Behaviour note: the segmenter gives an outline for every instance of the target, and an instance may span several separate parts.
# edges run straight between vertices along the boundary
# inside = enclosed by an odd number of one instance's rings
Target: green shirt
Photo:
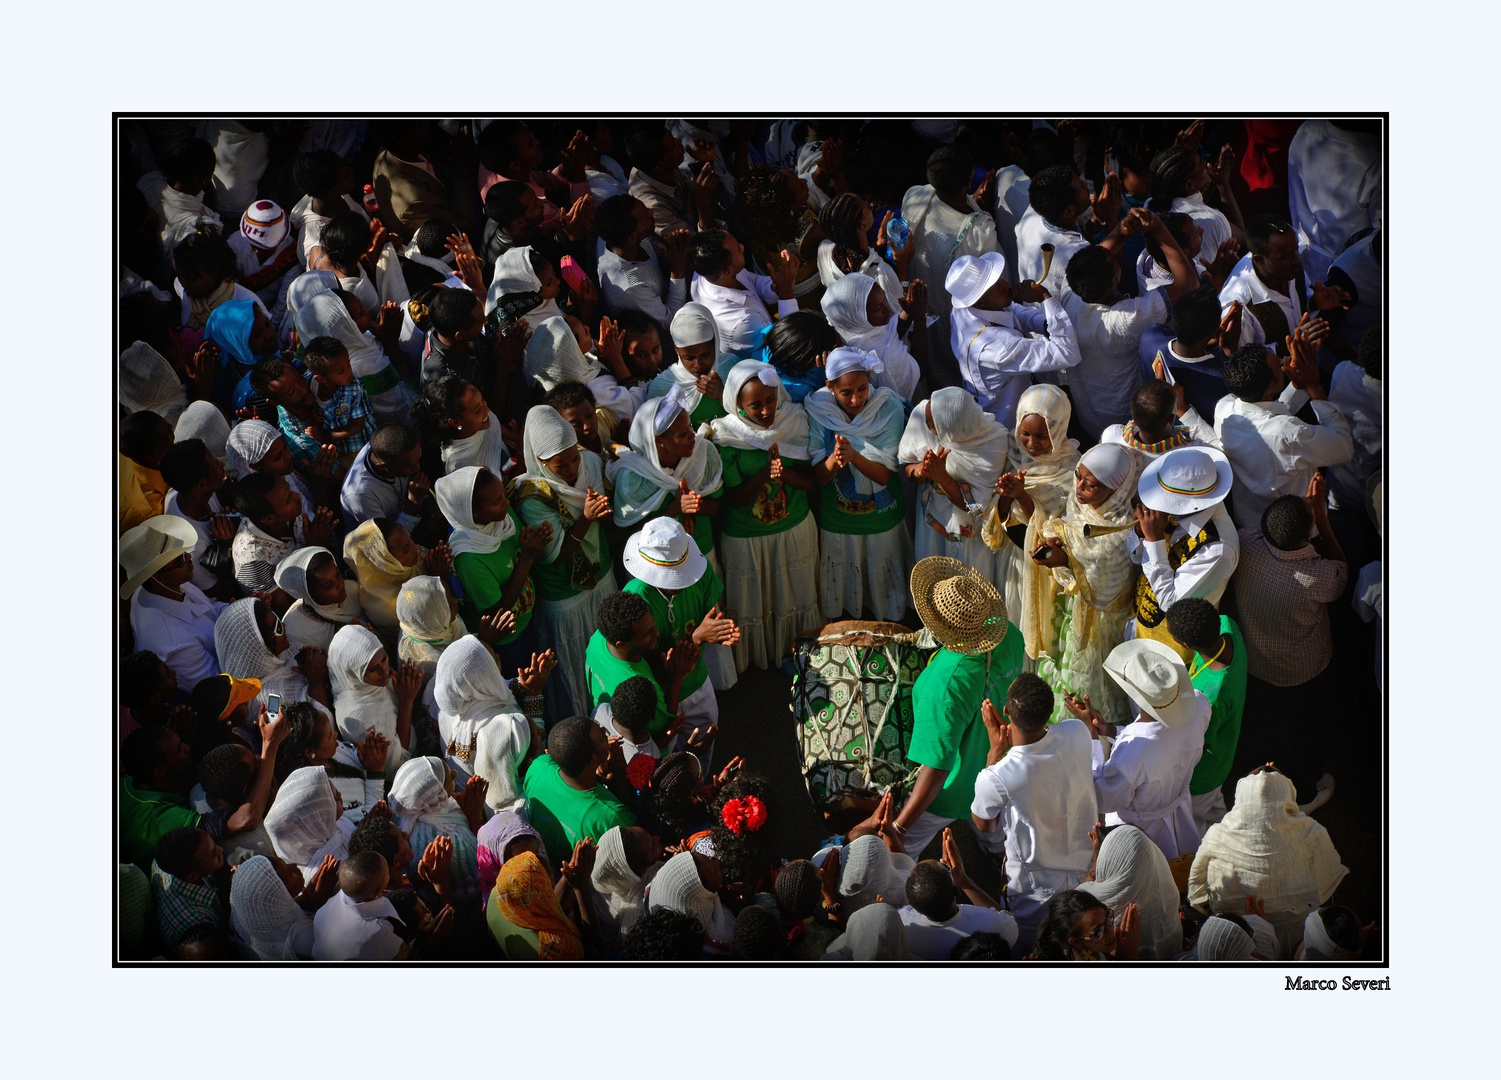
[[[650,679],[656,689],[658,703],[656,713],[647,728],[653,736],[665,731],[675,717],[675,713],[667,711],[665,692],[646,660],[624,661],[611,653],[602,633],[595,630],[586,647],[585,668],[593,709],[608,701],[616,687],[626,680],[639,675]]]
[[[809,506],[805,492],[779,481],[769,481],[761,487],[753,501],[743,506],[733,507],[726,502],[722,507],[721,526],[725,535],[742,538],[770,535],[789,530],[800,524],[808,516]],[[766,466],[769,456],[768,451],[719,446],[723,468],[723,482],[726,489],[737,487]],[[785,459],[784,467],[790,468],[793,459]]]
[[[545,481],[522,480],[514,482],[509,489],[513,505],[526,525],[534,526],[545,522],[551,526],[553,538],[547,550],[533,563],[532,578],[538,595],[544,600],[555,601],[565,600],[597,587],[607,562],[602,530],[598,521],[591,523],[583,538],[566,558],[561,554],[568,532],[577,522],[571,510]]]
[[[1230,634],[1234,655],[1228,667],[1214,671],[1207,667],[1208,658],[1196,654],[1191,668],[1205,667],[1192,677],[1192,685],[1211,702],[1212,714],[1206,733],[1203,753],[1191,777],[1189,793],[1196,796],[1209,793],[1222,786],[1230,774],[1237,746],[1246,694],[1248,657],[1240,630],[1231,617],[1220,615],[1221,635]]]
[[[541,837],[546,850],[555,865],[568,861],[577,841],[587,835],[597,843],[613,826],[630,827],[638,823],[635,815],[600,783],[588,791],[581,791],[569,785],[563,778],[558,767],[549,756],[543,755],[532,762],[524,781],[524,791],[528,801],[531,823]]]
[[[121,779],[119,803],[120,837],[124,859],[148,871],[153,862],[156,843],[166,832],[179,827],[195,828],[200,824],[201,816],[180,796],[165,792],[136,790],[129,776]]]
[[[720,600],[724,591],[723,584],[711,565],[699,580],[670,599],[656,588],[634,578],[621,590],[642,597],[651,608],[659,635],[659,648],[664,652],[686,636]],[[699,690],[707,678],[706,664],[701,652],[699,660],[685,678],[680,693],[680,701]]]
[[[522,525],[513,507],[509,513],[515,527],[514,532],[493,552],[485,554],[466,552],[454,557],[454,568],[460,579],[465,594],[460,604],[460,613],[471,633],[477,632],[482,614],[498,604],[511,577],[520,551],[520,533]],[[535,602],[535,590],[530,576],[519,598],[512,608],[516,623],[512,634],[499,640],[499,644],[508,644],[516,640],[529,624]]]
[[[702,395],[700,403],[690,414],[690,421],[696,429],[703,424],[727,415],[720,401],[707,395]]]
[[[1021,631],[1011,624],[1001,642],[991,653],[988,682],[985,654],[967,656],[943,648],[936,651],[912,688],[914,727],[908,754],[909,761],[947,772],[943,788],[926,810],[939,817],[953,819],[966,817],[974,798],[975,779],[985,767],[990,744],[981,717],[981,703],[988,697],[994,703],[1003,703],[1013,678],[1021,671],[1025,654]]]

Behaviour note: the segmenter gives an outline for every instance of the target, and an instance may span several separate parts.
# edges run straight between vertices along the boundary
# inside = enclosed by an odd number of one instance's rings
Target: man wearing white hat
[[[1143,567],[1135,598],[1136,618],[1132,626],[1135,636],[1155,639],[1176,651],[1180,648],[1167,631],[1165,613],[1179,598],[1201,598],[1217,606],[1238,562],[1239,536],[1223,505],[1234,478],[1226,455],[1209,446],[1179,448],[1148,462],[1139,479],[1135,529],[1127,536],[1127,548],[1132,561]]]
[[[304,270],[287,213],[275,201],[259,200],[251,203],[242,216],[239,229],[228,236],[227,241],[237,260],[237,273],[240,284],[256,294],[267,311],[274,326],[279,325],[286,311],[287,294],[291,284]]]
[[[1174,651],[1154,640],[1133,640],[1118,645],[1105,660],[1104,668],[1137,707],[1137,720],[1116,732],[1085,700],[1068,694],[1065,699],[1070,710],[1090,727],[1093,738],[1093,771],[1097,804],[1108,825],[1132,824],[1144,831],[1170,861],[1198,849],[1199,835],[1194,823],[1189,785],[1192,773],[1202,753],[1212,708],[1205,695],[1194,689],[1186,666]],[[1101,736],[1116,738],[1107,760]]]
[[[119,595],[131,601],[130,618],[136,649],[152,651],[177,674],[180,687],[189,692],[201,681],[222,672],[215,652],[214,623],[227,605],[209,598],[192,581],[194,570],[192,551],[200,538],[190,522],[171,514],[153,517],[126,532],[120,539],[119,561],[127,576]]]
[[[694,541],[674,518],[661,517],[653,519],[627,540],[622,563],[633,578],[621,591],[640,596],[650,607],[655,620],[662,652],[687,636],[704,651],[710,644],[733,645],[741,634],[733,620],[722,614],[718,606],[725,588]],[[679,710],[686,718],[678,742],[683,742],[694,728],[716,728],[718,720],[717,701],[702,652],[682,683]],[[702,754],[706,768],[712,749]]]
[[[1035,282],[1024,282],[1014,290],[1006,278],[1006,259],[999,251],[977,256],[961,256],[951,265],[944,284],[952,300],[951,346],[965,387],[1008,431],[1014,427],[1017,401],[1032,381],[1032,373],[1068,369],[1081,360],[1072,324],[1061,303]],[[1047,333],[1047,338],[1029,338],[1031,333]],[[1013,305],[1013,296],[1024,304]],[[1041,309],[1031,306],[1041,300]]]

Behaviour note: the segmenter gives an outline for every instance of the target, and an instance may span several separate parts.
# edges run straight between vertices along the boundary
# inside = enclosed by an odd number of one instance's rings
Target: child
[[[174,288],[180,298],[183,325],[191,330],[203,331],[211,312],[230,300],[249,300],[260,303],[254,292],[236,283],[237,258],[215,225],[191,233],[177,242],[170,254],[175,275]]]
[[[407,527],[390,518],[377,517],[361,524],[347,534],[344,541],[343,554],[345,564],[355,572],[361,608],[365,617],[380,631],[393,631],[398,627],[397,602],[402,586],[413,578],[427,574],[447,577],[452,569],[452,557],[446,542],[441,542],[428,550],[414,543]]]
[[[231,547],[236,580],[247,593],[269,591],[274,587],[275,567],[297,548],[306,544],[329,546],[334,540],[335,519],[331,511],[319,507],[311,517],[304,517],[309,509],[283,478],[264,473],[255,473],[234,485],[230,500],[243,519]]]
[[[609,701],[603,701],[593,713],[594,721],[605,729],[607,736],[620,738],[624,759],[628,765],[639,755],[651,761],[653,769],[663,750],[648,730],[657,710],[657,685],[650,677],[637,675],[626,679],[614,688]]]
[[[508,323],[522,317],[535,329],[543,320],[565,314],[556,302],[562,283],[553,265],[531,246],[511,247],[495,260],[493,277],[486,298],[486,316],[494,316],[498,311],[501,322]]]
[[[320,908],[314,918],[313,958],[319,960],[348,960],[352,959],[389,960],[402,958],[408,948],[394,929],[391,920],[400,920],[397,911],[383,895],[390,876],[385,858],[375,851],[364,851],[343,860],[339,870],[340,892]]]
[[[912,543],[907,528],[897,453],[906,421],[901,398],[889,387],[872,388],[872,375],[885,369],[876,354],[849,347],[833,349],[825,366],[826,386],[808,396],[804,403],[809,419],[809,448],[820,490],[820,602],[825,619],[834,620],[846,613],[857,619],[867,610],[881,620],[898,621],[908,609],[907,577],[912,561]]]
[[[626,311],[621,314],[618,323],[622,336],[622,351],[628,373],[632,379],[648,384],[661,373],[663,353],[661,328],[652,319],[638,312]]]
[[[646,659],[647,655],[659,651],[659,636],[654,614],[644,599],[636,593],[618,593],[608,597],[601,603],[598,613],[599,629],[591,636],[586,652],[586,673],[593,707],[598,710],[601,704],[609,702],[617,686],[634,676],[643,676],[651,680],[656,689],[656,712],[646,727],[654,738],[663,738],[678,715],[685,680],[698,662],[699,648],[690,639],[668,645],[662,652],[662,675],[660,679]]]
[[[275,428],[281,435],[293,465],[306,476],[327,480],[338,474],[338,450],[331,444],[320,444],[317,439],[307,434],[309,429],[321,434],[323,416],[309,379],[304,372],[279,356],[272,356],[258,362],[249,377],[252,388],[275,406]],[[259,437],[251,442],[252,451],[244,460],[275,453],[273,446]],[[240,430],[248,421],[232,429],[226,452],[232,454]],[[248,470],[241,469],[238,474],[243,478]],[[301,495],[306,485],[301,483],[298,488]],[[289,477],[289,483],[298,484],[297,479]]]
[[[230,235],[228,242],[237,259],[237,273],[241,285],[255,292],[268,312],[273,326],[280,326],[286,311],[286,292],[303,268],[287,214],[278,204],[269,200],[257,200],[244,211],[237,231]]]
[[[352,372],[366,392],[378,423],[406,423],[415,392],[403,382],[387,355],[394,355],[403,317],[399,305],[390,303],[380,306],[378,323],[373,326],[368,309],[355,297],[336,289],[312,296],[296,315],[297,334],[304,345],[321,336],[333,337],[348,353]]]
[[[356,382],[347,349],[336,338],[320,335],[306,344],[306,364],[313,378],[315,399],[323,416],[322,425],[308,425],[304,434],[320,443],[332,443],[338,451],[339,472],[346,474],[358,453],[368,444],[376,429],[373,409],[364,388]],[[327,294],[336,303],[342,302]]]
[[[598,423],[598,410],[594,394],[587,384],[575,381],[568,381],[559,384],[543,398],[543,403],[553,408],[574,427],[579,447],[600,455],[603,460],[614,461],[619,446],[614,442],[609,429],[601,430]]]
[[[681,524],[667,516],[653,519],[625,542],[624,566],[634,576],[623,591],[641,597],[650,606],[660,641],[671,643],[689,639],[700,648],[700,657],[683,680],[679,707],[688,728],[716,728],[719,709],[704,657],[711,646],[734,646],[741,634],[733,619],[723,615],[718,606],[725,591],[722,582]],[[703,763],[707,771],[712,754],[705,752]]]
[[[275,585],[295,601],[282,616],[285,634],[295,655],[307,646],[313,646],[327,653],[333,638],[340,628],[363,618],[358,592],[349,591],[340,568],[329,549],[308,546],[299,548],[279,563],[275,571]]]
[[[216,877],[224,866],[224,851],[205,830],[185,827],[168,830],[156,843],[150,878],[160,940],[169,955],[175,955],[187,930],[201,924],[223,927],[227,917],[224,899]]]
[[[430,505],[431,484],[421,470],[422,446],[414,431],[400,424],[386,423],[375,429],[367,446],[360,450],[350,465],[340,492],[340,504],[345,530],[351,530],[366,521],[381,517],[394,518],[409,529],[416,529]]]
[[[683,306],[673,318],[670,329],[676,360],[652,380],[647,391],[648,399],[664,396],[674,386],[679,387],[693,429],[725,415],[720,399],[723,394],[723,381],[719,370],[718,333],[708,309],[696,302]],[[726,369],[734,358],[726,357]]]
[[[727,607],[736,614],[743,636],[733,649],[738,672],[753,663],[764,670],[788,654],[797,633],[818,623],[817,591],[809,587],[816,579],[818,560],[818,531],[810,518],[807,493],[818,486],[807,465],[809,423],[805,410],[789,399],[774,368],[760,361],[745,360],[730,370],[722,402],[728,415],[712,422],[713,438],[722,458],[726,505],[722,523]]]

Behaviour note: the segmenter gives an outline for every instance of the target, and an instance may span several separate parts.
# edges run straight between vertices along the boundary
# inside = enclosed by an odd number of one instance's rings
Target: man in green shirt
[[[1201,838],[1211,825],[1221,820],[1227,812],[1222,789],[1232,770],[1238,742],[1246,694],[1248,659],[1240,629],[1231,618],[1219,614],[1212,604],[1202,599],[1186,599],[1177,601],[1167,612],[1168,631],[1179,644],[1195,653],[1189,666],[1192,685],[1210,701],[1212,710],[1202,755],[1192,774],[1189,786],[1194,822]]]
[[[690,639],[672,646],[665,651],[659,669],[653,667],[646,658],[657,653],[659,638],[656,620],[649,605],[641,596],[628,591],[607,596],[601,603],[596,617],[599,627],[587,645],[585,670],[593,708],[608,700],[616,687],[630,677],[641,676],[651,679],[658,691],[658,712],[647,728],[654,737],[664,734],[678,714],[684,681],[698,661],[698,648]]]
[[[911,793],[893,824],[911,856],[918,859],[931,839],[953,820],[969,817],[976,777],[986,768],[989,741],[980,711],[985,699],[1003,701],[1015,676],[1022,671],[1024,656],[1022,636],[1007,620],[1004,600],[992,584],[958,559],[932,557],[918,561],[911,576],[913,602],[921,620],[941,645],[913,687],[914,728],[907,758],[920,767]],[[999,832],[977,834],[983,848],[1001,855],[1004,841]]]
[[[157,841],[174,828],[202,828],[216,839],[224,834],[224,822],[232,811],[225,809],[205,817],[195,812],[185,795],[192,784],[190,746],[171,730],[160,726],[148,726],[131,733],[122,747],[122,762],[126,775],[122,778],[120,790],[120,835],[123,860],[136,864],[149,873]]]
[[[568,861],[577,842],[586,837],[598,842],[610,828],[634,826],[637,818],[616,796],[599,782],[598,770],[610,760],[611,748],[603,729],[586,717],[572,717],[557,723],[547,738],[547,753],[533,761],[523,782],[532,825],[538,831],[549,856],[556,866]]]

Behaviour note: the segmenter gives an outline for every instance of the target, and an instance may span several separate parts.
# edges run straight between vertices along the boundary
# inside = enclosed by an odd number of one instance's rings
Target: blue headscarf
[[[232,300],[222,304],[211,313],[204,329],[205,339],[221,348],[221,360],[227,376],[232,374],[229,364],[231,359],[244,368],[251,368],[261,359],[275,354],[275,350],[261,355],[254,354],[251,349],[250,338],[257,306],[253,300]],[[252,391],[249,382],[249,375],[247,371],[236,382],[229,396],[236,410],[247,404]]]

